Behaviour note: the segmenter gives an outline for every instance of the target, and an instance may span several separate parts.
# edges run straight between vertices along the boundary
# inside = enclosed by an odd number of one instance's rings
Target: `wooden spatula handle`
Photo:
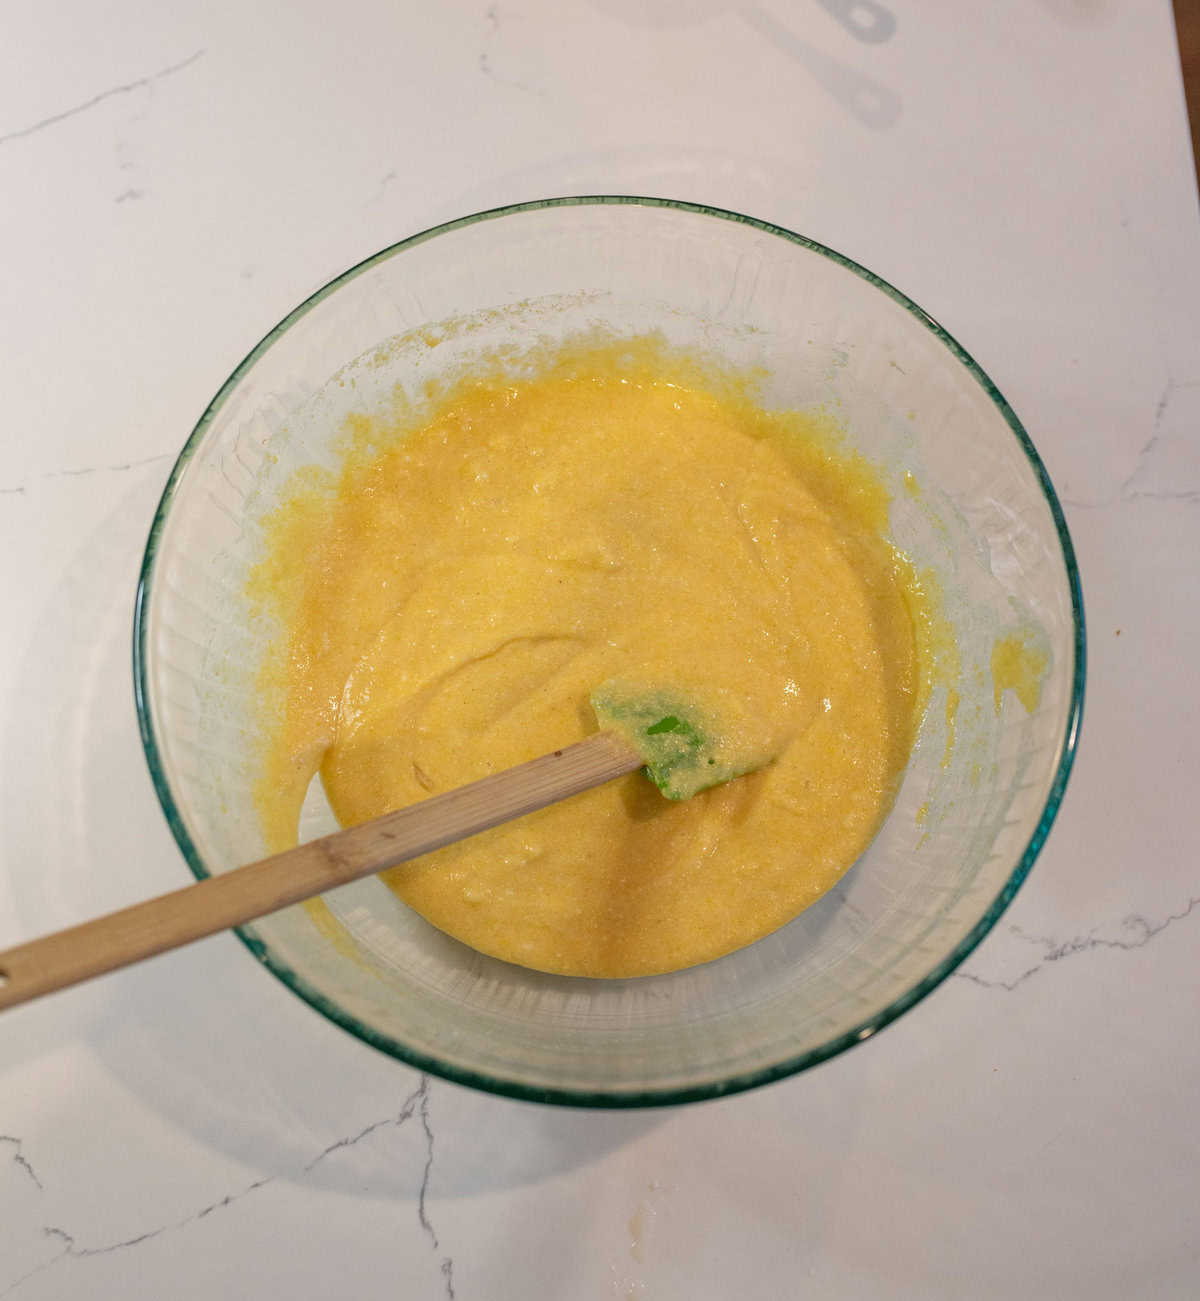
[[[0,1010],[228,929],[467,837],[635,770],[644,762],[639,754],[613,734],[601,732],[566,748],[357,826],[0,953]]]

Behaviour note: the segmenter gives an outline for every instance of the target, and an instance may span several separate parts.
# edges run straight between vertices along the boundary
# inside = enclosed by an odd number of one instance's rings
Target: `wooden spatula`
[[[625,684],[607,683],[592,694],[593,706],[606,729],[563,749],[375,819],[82,924],[0,952],[0,1010],[10,1007],[239,925],[470,836],[642,768],[670,799],[685,798],[762,763],[729,761],[705,722],[692,717],[678,696],[632,690]]]

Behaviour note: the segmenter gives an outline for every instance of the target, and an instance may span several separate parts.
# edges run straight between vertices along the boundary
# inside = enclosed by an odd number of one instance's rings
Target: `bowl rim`
[[[1057,493],[1027,431],[991,379],[950,333],[904,293],[854,260],[820,243],[781,226],[723,208],[683,200],[631,195],[574,195],[532,200],[483,210],[424,229],[363,259],[309,295],[264,336],[229,375],[201,415],[173,465],[150,527],[136,589],[133,626],[134,695],[141,739],[152,782],[169,827],[191,871],[199,881],[210,875],[185,825],[169,785],[151,712],[148,673],[148,604],[162,532],[180,481],[215,417],[244,376],[281,336],[327,297],[379,263],[437,237],[476,224],[554,208],[622,206],[672,210],[746,225],[826,258],[875,287],[925,325],[982,388],[1009,427],[1030,464],[1046,500],[1056,528],[1071,597],[1074,637],[1071,694],[1052,783],[1037,823],[1011,874],[984,913],[955,947],[903,993],[847,1031],[813,1048],[765,1067],[696,1085],[640,1089],[593,1090],[568,1087],[540,1087],[445,1061],[419,1051],[359,1020],[321,992],[248,927],[236,928],[238,936],[258,961],[323,1016],[372,1046],[421,1071],[488,1092],[520,1100],[578,1107],[617,1109],[674,1105],[726,1096],[776,1081],[817,1065],[870,1038],[927,996],[972,953],[1009,905],[1032,868],[1058,812],[1073,764],[1081,725],[1086,672],[1086,638],[1082,592],[1075,551]]]

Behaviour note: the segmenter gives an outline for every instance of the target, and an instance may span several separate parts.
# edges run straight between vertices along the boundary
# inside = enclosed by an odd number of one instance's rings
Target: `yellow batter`
[[[339,821],[349,825],[578,740],[596,727],[588,694],[607,679],[667,681],[700,697],[716,691],[777,758],[761,770],[675,803],[638,774],[385,873],[388,885],[432,923],[483,952],[533,968],[582,976],[624,977],[672,970],[714,958],[771,932],[828,890],[864,850],[889,809],[918,724],[920,596],[910,569],[886,541],[887,493],[865,462],[835,451],[827,421],[759,410],[739,383],[703,372],[652,340],[575,347],[529,371],[467,381],[439,397],[415,424],[354,423],[340,476],[303,482],[269,523],[267,556],[250,585],[286,632],[263,677],[267,738],[258,801],[273,849],[295,843],[298,807],[317,767]]]
[[[1012,690],[1028,713],[1033,714],[1037,709],[1040,699],[1042,684],[1049,661],[1049,654],[1037,641],[1032,629],[1021,629],[998,639],[993,647],[991,659],[995,712],[1000,713],[1005,691]]]

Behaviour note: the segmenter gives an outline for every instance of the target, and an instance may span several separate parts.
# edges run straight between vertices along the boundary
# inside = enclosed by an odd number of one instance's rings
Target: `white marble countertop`
[[[145,534],[173,457],[211,394],[249,347],[305,294],[368,253],[439,220],[514,199],[603,191],[670,195],[744,210],[832,244],[908,291],[975,354],[1022,416],[1068,506],[1089,610],[1090,677],[1080,758],[1056,828],[1018,900],[964,969],[878,1039],[798,1078],[717,1103],[637,1114],[593,1114],[515,1104],[421,1077],[326,1023],[266,974],[229,935],[4,1015],[0,1030],[0,1298],[189,1298],[270,1296],[440,1299],[812,1297],[842,1299],[1183,1298],[1200,1294],[1200,834],[1193,801],[1200,776],[1200,226],[1168,0],[1033,0],[964,9],[930,0],[693,0],[145,4],[7,1],[0,24],[0,596],[0,947],[188,880],[153,795],[138,743],[128,661],[133,590]]]

